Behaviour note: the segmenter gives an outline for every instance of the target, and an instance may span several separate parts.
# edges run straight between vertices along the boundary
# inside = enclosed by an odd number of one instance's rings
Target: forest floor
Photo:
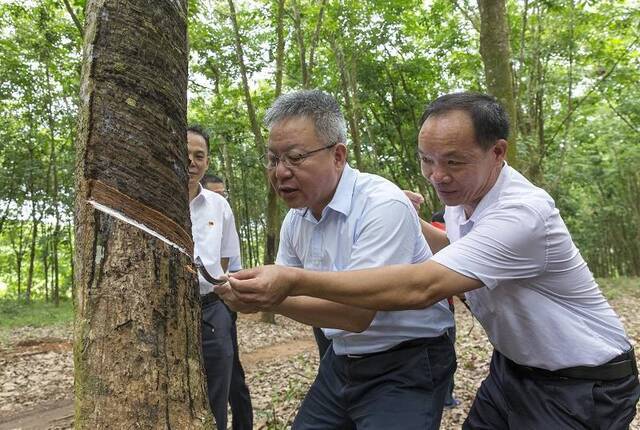
[[[0,430],[17,429],[67,429],[73,426],[73,387],[72,332],[70,323],[44,328],[25,327],[14,329],[0,340]],[[253,402],[256,429],[272,430],[289,428],[298,406],[315,375],[318,363],[317,351],[310,328],[278,316],[276,325],[259,322],[255,315],[239,316],[238,327],[241,359],[245,368]],[[460,429],[480,383],[487,373],[491,347],[480,325],[458,301],[456,307],[458,368],[455,378],[455,397],[462,401],[460,406],[444,412],[441,429]],[[621,317],[628,333],[635,345],[640,341],[640,283],[636,280],[620,289],[610,290],[605,287],[611,303]],[[631,430],[640,430],[640,418],[635,418]]]

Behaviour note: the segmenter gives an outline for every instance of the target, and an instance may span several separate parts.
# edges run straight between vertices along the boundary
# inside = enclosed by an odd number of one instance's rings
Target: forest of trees
[[[421,177],[415,151],[420,114],[429,101],[444,93],[459,90],[489,91],[505,103],[513,118],[511,163],[551,194],[596,277],[640,276],[640,63],[640,8],[635,0],[523,0],[513,1],[457,0],[272,0],[268,1],[188,0],[188,30],[190,53],[187,118],[210,129],[212,137],[212,170],[226,179],[239,228],[245,267],[273,261],[279,222],[285,212],[269,190],[259,158],[265,150],[266,132],[260,120],[276,95],[297,88],[320,88],[337,96],[348,120],[350,163],[361,170],[381,174],[404,188],[421,192],[426,197],[425,217],[440,206],[434,192]],[[72,296],[74,271],[74,173],[85,0],[0,1],[0,297],[58,301]]]

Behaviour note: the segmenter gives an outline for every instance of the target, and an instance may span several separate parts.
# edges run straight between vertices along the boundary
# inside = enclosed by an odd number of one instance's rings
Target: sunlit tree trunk
[[[191,267],[192,247],[188,204],[186,139],[187,39],[186,25],[187,1],[155,2],[144,0],[90,0],[87,4],[80,100],[81,104],[77,143],[75,220],[76,224],[75,274],[76,278],[74,348],[75,388],[75,427],[81,429],[109,428],[120,429],[215,429],[207,404],[200,347],[200,307],[196,276]],[[108,207],[147,226],[148,230],[141,229],[104,207]]]
[[[483,62],[488,93],[496,97],[504,106],[509,116],[511,123],[511,133],[509,137],[509,144],[507,157],[510,164],[516,165],[517,114],[513,86],[513,78],[511,66],[511,53],[509,39],[509,30],[505,0],[477,0],[480,11],[480,51]]]

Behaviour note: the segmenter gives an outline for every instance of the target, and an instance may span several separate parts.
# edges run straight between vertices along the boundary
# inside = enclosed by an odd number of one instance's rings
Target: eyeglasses
[[[335,142],[326,146],[307,152],[303,152],[296,150],[292,150],[279,156],[271,152],[269,152],[261,157],[262,163],[269,171],[275,169],[280,161],[286,168],[294,168],[300,166],[306,159],[314,154],[324,150],[329,149],[336,145],[339,142]]]

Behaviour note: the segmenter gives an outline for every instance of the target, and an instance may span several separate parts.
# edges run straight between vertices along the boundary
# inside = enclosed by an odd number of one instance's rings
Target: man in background
[[[253,413],[250,393],[247,385],[243,368],[239,358],[239,354],[237,334],[237,313],[229,310],[232,320],[231,331],[231,335],[233,346],[233,364],[231,374],[229,393],[229,403],[231,407],[232,417],[232,430],[253,430]],[[205,174],[201,181],[202,186],[206,189],[228,199],[228,193],[223,179],[218,176],[210,174]],[[228,267],[228,271],[232,273],[242,269],[240,254],[229,258]]]
[[[209,135],[200,126],[194,125],[187,129],[187,143],[189,162],[189,181],[188,185],[194,249],[194,259],[200,257],[207,271],[214,277],[219,277],[227,271],[230,258],[240,255],[239,241],[235,226],[235,221],[230,206],[223,197],[202,187],[200,182],[209,165]],[[198,276],[202,310],[202,352],[206,375],[209,404],[219,429],[227,429],[227,407],[234,356],[233,340],[231,333],[233,324],[231,316],[225,305],[213,291],[213,285],[207,282],[200,273]]]

